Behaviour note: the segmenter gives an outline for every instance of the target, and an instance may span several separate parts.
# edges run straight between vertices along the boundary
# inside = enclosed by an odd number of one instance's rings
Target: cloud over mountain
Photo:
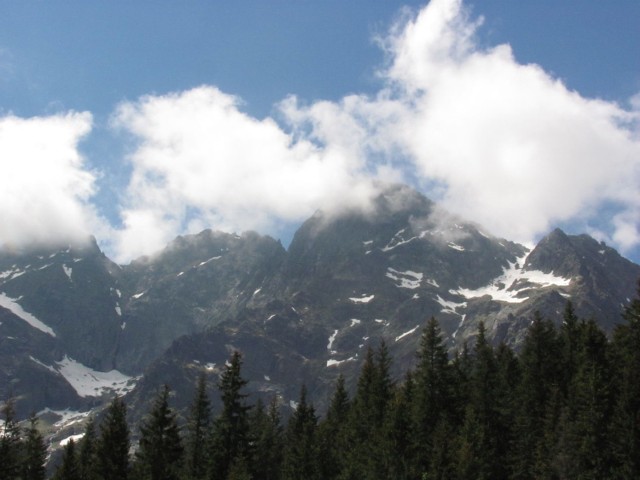
[[[461,0],[434,0],[417,12],[406,11],[379,42],[387,59],[380,71],[381,88],[375,95],[350,94],[337,101],[307,101],[292,95],[275,103],[275,115],[260,120],[244,112],[241,99],[208,85],[167,94],[148,95],[119,104],[112,115],[112,126],[133,136],[134,143],[126,160],[132,173],[116,207],[122,224],[114,228],[97,217],[92,202],[100,177],[86,166],[77,144],[92,129],[90,113],[73,113],[27,119],[10,116],[0,117],[0,212],[3,216],[0,243],[9,244],[48,238],[53,232],[96,233],[111,255],[121,261],[158,250],[175,236],[209,227],[228,231],[254,229],[277,236],[288,222],[299,222],[319,208],[335,211],[353,207],[366,208],[379,180],[409,182],[457,214],[484,225],[491,233],[528,243],[557,224],[571,224],[627,251],[640,247],[640,100],[631,101],[628,108],[609,101],[585,98],[536,64],[521,64],[509,45],[485,46],[478,38],[483,19],[473,18]]]
[[[91,130],[92,118],[90,113],[71,113],[25,119],[10,115],[0,118],[0,219],[0,245],[4,247],[21,246],[25,244],[76,240],[101,230],[101,224],[90,201],[95,189],[96,175],[87,169],[77,144]]]

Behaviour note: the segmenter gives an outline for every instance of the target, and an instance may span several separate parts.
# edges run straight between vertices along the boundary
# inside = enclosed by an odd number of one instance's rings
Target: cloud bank
[[[98,178],[84,166],[77,144],[91,129],[91,114],[72,113],[24,120],[10,116],[0,119],[0,160],[4,173],[0,179],[0,243],[9,244],[46,237],[54,232],[105,232],[109,254],[121,262],[156,251],[177,235],[210,228],[234,231],[252,229],[276,235],[284,223],[301,221],[320,208],[334,212],[347,208],[367,208],[380,179],[409,182],[459,216],[478,222],[493,234],[528,243],[557,224],[571,223],[626,251],[640,246],[640,95],[631,100],[628,110],[615,103],[583,97],[535,64],[520,65],[508,44],[482,48],[476,37],[483,20],[472,18],[460,0],[433,0],[417,13],[407,12],[379,42],[387,59],[380,73],[382,88],[374,95],[349,95],[337,102],[305,102],[292,95],[278,103],[276,118],[255,119],[242,111],[242,100],[210,85],[164,95],[151,95],[117,106],[111,126],[132,135],[135,143],[127,159],[132,172],[119,206],[121,225],[114,229],[99,219],[91,202]]]
[[[84,239],[87,235],[101,231],[101,223],[90,201],[95,189],[96,175],[86,169],[82,155],[78,152],[78,143],[91,130],[92,116],[88,113],[72,113],[24,119],[9,115],[0,119],[0,247],[5,248],[21,247],[25,245]]]

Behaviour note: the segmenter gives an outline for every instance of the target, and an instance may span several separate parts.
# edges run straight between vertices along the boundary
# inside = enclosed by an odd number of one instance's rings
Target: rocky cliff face
[[[0,396],[16,395],[19,412],[66,409],[85,410],[101,404],[113,391],[128,392],[133,420],[142,413],[159,384],[168,383],[175,391],[178,406],[190,402],[194,380],[201,371],[209,374],[212,384],[234,348],[244,353],[244,372],[253,391],[267,398],[276,395],[287,405],[298,397],[300,385],[306,383],[310,396],[321,412],[339,372],[353,385],[365,350],[383,340],[388,344],[398,376],[413,363],[423,324],[433,315],[438,319],[452,351],[474,338],[480,321],[485,322],[490,340],[518,346],[535,310],[556,319],[569,298],[583,317],[594,317],[609,332],[619,320],[622,307],[633,297],[640,268],[610,248],[585,235],[571,236],[555,229],[533,249],[491,235],[477,226],[449,214],[407,186],[387,189],[369,212],[346,212],[334,218],[318,212],[300,227],[287,251],[274,239],[249,232],[240,236],[206,231],[194,236],[180,237],[158,254],[121,267],[109,261],[92,241],[86,245],[0,255]]]

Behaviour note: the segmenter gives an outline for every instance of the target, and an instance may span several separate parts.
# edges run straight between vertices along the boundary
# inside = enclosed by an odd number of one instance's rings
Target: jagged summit
[[[101,395],[129,390],[142,374],[130,398],[135,411],[142,411],[159,383],[169,382],[176,391],[176,401],[183,406],[190,402],[193,381],[201,371],[215,379],[226,359],[235,348],[243,352],[251,389],[266,397],[277,395],[286,403],[297,398],[299,385],[305,383],[320,411],[339,372],[354,381],[365,349],[384,338],[394,359],[396,377],[412,364],[422,328],[430,317],[436,317],[452,351],[474,338],[480,321],[485,323],[488,339],[518,347],[535,310],[554,318],[570,298],[581,316],[595,318],[608,332],[620,319],[619,312],[633,295],[640,268],[587,235],[569,235],[555,229],[530,251],[522,245],[487,234],[480,226],[456,217],[407,186],[395,185],[381,192],[370,209],[345,211],[338,216],[317,212],[298,229],[287,251],[275,239],[252,232],[236,235],[206,230],[198,234],[178,237],[158,254],[118,267],[102,254],[94,240],[84,249],[66,247],[27,253],[0,253],[0,395],[17,394],[20,415],[49,408],[59,411],[67,405],[81,412],[102,402]],[[102,383],[82,384],[84,378],[115,379],[109,389]]]

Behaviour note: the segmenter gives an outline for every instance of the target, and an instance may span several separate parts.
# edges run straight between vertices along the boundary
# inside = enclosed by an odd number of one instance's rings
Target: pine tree
[[[254,476],[263,480],[275,480],[279,477],[284,445],[283,444],[283,430],[280,417],[277,398],[273,397],[267,411],[260,399],[251,413],[249,422],[251,430],[251,438],[255,445],[253,458],[251,464]]]
[[[545,418],[549,412],[549,405],[557,391],[562,378],[561,365],[558,361],[562,356],[557,333],[553,324],[549,321],[544,319],[536,311],[534,318],[525,338],[520,358],[522,377],[517,393],[516,430],[513,450],[513,479],[529,479],[535,477],[535,470],[541,467],[540,463],[546,461],[551,462],[551,458],[538,458],[538,453],[542,451],[541,442],[545,442]]]
[[[21,439],[21,432],[15,416],[14,398],[9,398],[2,407],[1,412],[4,419],[3,429],[0,433],[0,480],[11,480],[18,479],[20,475]]]
[[[613,417],[613,429],[612,433],[613,447],[613,454],[615,458],[615,477],[625,479],[640,478],[640,282],[639,280],[637,297],[625,308],[624,318],[627,323],[617,327],[614,333],[613,348],[617,374],[615,378],[615,385],[617,396]]]
[[[97,440],[95,424],[93,417],[90,417],[86,423],[84,435],[79,445],[79,461],[80,475],[82,480],[94,480],[98,478],[96,471],[96,466],[98,462],[97,455]]]
[[[79,464],[74,440],[70,439],[64,448],[61,463],[58,467],[52,480],[81,480]]]
[[[98,477],[102,480],[127,480],[129,475],[129,453],[130,445],[128,425],[126,419],[126,406],[122,398],[116,397],[108,407],[106,415],[101,424],[100,435],[97,445],[97,471]]]
[[[357,389],[350,410],[347,433],[348,450],[344,463],[346,469],[343,473],[343,477],[350,478],[380,478],[384,473],[383,463],[385,463],[383,430],[386,410],[393,393],[389,371],[390,361],[385,343],[382,343],[376,352],[369,346],[358,382]]]
[[[418,360],[415,373],[415,389],[413,415],[415,425],[413,439],[417,456],[418,467],[423,473],[428,471],[433,447],[432,436],[438,423],[453,416],[454,399],[453,394],[453,378],[448,356],[437,320],[433,316],[428,322],[421,337],[420,346],[417,354]]]
[[[248,382],[241,377],[241,354],[235,351],[221,376],[218,386],[221,396],[223,406],[220,415],[215,419],[209,443],[209,479],[224,479],[228,476],[232,463],[240,461],[245,461],[251,457],[250,438],[248,415],[250,408],[246,403],[247,395],[241,392]]]
[[[44,480],[46,472],[45,467],[47,456],[47,449],[42,435],[37,428],[38,419],[33,413],[29,419],[29,426],[26,431],[26,437],[24,443],[24,453],[22,461],[22,480]]]
[[[403,385],[395,391],[394,397],[388,406],[382,433],[385,460],[382,473],[385,477],[399,480],[415,478],[419,469],[416,460],[414,437],[415,426],[410,413],[413,406],[415,386],[411,370],[406,373]]]
[[[611,478],[612,474],[609,469],[612,462],[609,456],[609,426],[611,418],[611,404],[610,371],[607,338],[592,319],[581,327],[580,343],[578,353],[577,370],[570,387],[567,421],[564,426],[570,442],[566,452],[572,465],[570,474],[575,477],[588,479]]]
[[[318,449],[316,436],[317,424],[317,419],[313,405],[306,402],[306,388],[303,384],[297,406],[287,425],[282,475],[283,480],[320,480],[320,468],[318,462]]]
[[[187,425],[187,434],[185,442],[186,446],[186,471],[189,478],[193,480],[200,480],[206,477],[205,451],[206,447],[206,436],[210,426],[211,410],[209,399],[206,390],[206,378],[203,373],[198,379],[195,396],[190,409],[190,414]]]
[[[183,448],[181,442],[179,430],[176,420],[176,414],[169,406],[169,387],[165,384],[156,398],[150,414],[143,422],[140,428],[140,435],[139,447],[136,453],[136,468],[141,474],[141,479],[158,480],[177,480],[180,474],[183,460]]]
[[[348,395],[345,386],[345,381],[344,377],[341,373],[337,380],[334,392],[325,419],[319,426],[319,441],[321,477],[326,480],[337,479],[344,467],[344,454],[347,447],[346,430],[350,406]]]

